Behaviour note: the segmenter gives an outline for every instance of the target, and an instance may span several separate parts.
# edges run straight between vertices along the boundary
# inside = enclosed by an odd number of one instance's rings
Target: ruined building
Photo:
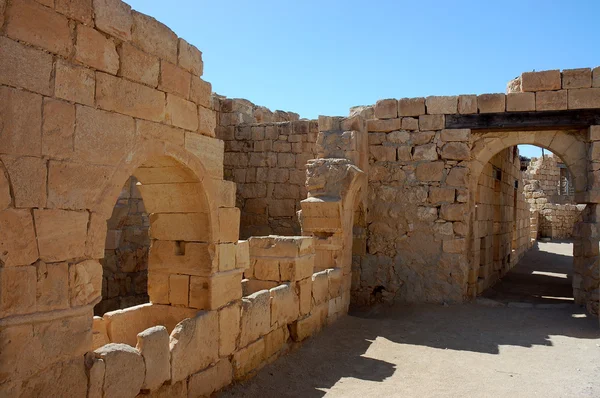
[[[350,116],[300,120],[297,114],[265,109],[249,102],[213,95],[210,83],[202,80],[202,53],[155,19],[134,11],[120,0],[66,1],[0,0],[0,396],[121,397],[193,397],[207,395],[251,373],[346,313],[350,304],[367,305],[376,302],[468,302],[504,275],[531,245],[530,188],[521,183],[517,144],[534,144],[548,149],[561,158],[572,177],[573,204],[586,205],[571,234],[574,239],[573,288],[575,301],[597,315],[599,298],[598,233],[600,190],[600,68],[525,73],[509,85],[508,93],[380,100],[374,105],[352,109]]]

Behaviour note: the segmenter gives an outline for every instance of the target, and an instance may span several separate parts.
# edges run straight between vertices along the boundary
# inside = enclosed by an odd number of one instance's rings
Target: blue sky
[[[350,106],[375,103],[378,99],[436,95],[475,94],[505,91],[506,83],[524,71],[600,66],[600,0],[543,1],[539,0],[468,1],[454,0],[407,1],[301,0],[210,1],[198,0],[126,0],[134,9],[155,17],[202,51],[205,64],[204,79],[212,83],[214,92],[231,97],[241,97],[270,108],[293,111],[309,119],[320,115],[347,115]]]

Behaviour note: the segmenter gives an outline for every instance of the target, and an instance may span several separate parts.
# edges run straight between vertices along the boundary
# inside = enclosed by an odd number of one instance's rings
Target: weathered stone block
[[[299,315],[299,300],[297,295],[288,283],[277,287],[270,289],[271,303],[271,326],[278,327],[284,326],[296,320]]]
[[[125,41],[131,40],[131,33],[133,21],[131,11],[131,6],[120,0],[93,0],[96,28],[102,31]]]
[[[102,265],[96,260],[86,260],[79,263],[69,265],[69,287],[70,303],[72,307],[88,304],[101,296],[102,282]]]
[[[40,95],[30,93],[25,91],[13,89],[8,87],[0,87],[0,118],[3,124],[3,130],[0,139],[0,147],[3,153],[15,155],[30,155],[39,156],[41,152],[41,109],[42,103]]]
[[[369,132],[387,132],[399,130],[401,129],[402,120],[399,118],[397,119],[389,119],[383,120],[371,119],[367,121],[367,128]]]
[[[71,34],[67,18],[46,7],[32,0],[22,0],[13,2],[7,11],[7,19],[5,29],[8,36],[43,48],[53,53],[68,57],[72,48]]]
[[[55,95],[59,98],[74,102],[92,106],[94,105],[95,76],[93,71],[89,69],[71,64],[59,59],[56,65],[55,90]],[[53,115],[45,114],[46,117]]]
[[[234,353],[232,362],[234,373],[234,379],[238,380],[241,379],[249,373],[258,368],[265,360],[265,346],[264,341],[262,338],[244,348],[241,349]]]
[[[219,210],[219,234],[218,241],[223,242],[237,242],[239,239],[240,209],[236,207],[227,208],[221,207]]]
[[[294,341],[302,341],[319,331],[324,323],[326,322],[328,314],[328,303],[324,303],[317,307],[313,308],[311,314],[293,323],[290,329],[290,333]]]
[[[562,88],[565,89],[588,88],[592,87],[592,72],[590,68],[582,68],[578,69],[573,69],[563,70],[562,75]]]
[[[237,348],[237,342],[240,331],[241,308],[241,304],[239,301],[219,310],[219,357],[226,357],[232,354]]]
[[[191,45],[183,39],[180,38],[178,42],[178,65],[182,68],[190,72],[196,76],[202,76],[203,72],[203,68],[202,53],[195,46]]]
[[[136,348],[140,353],[144,360],[145,366],[145,376],[141,389],[156,390],[166,381],[170,379],[171,373],[170,362],[169,339],[169,334],[165,326],[155,326],[142,332],[137,335],[137,343]]]
[[[77,30],[77,42],[75,48],[75,59],[84,64],[111,74],[115,74],[119,68],[119,57],[113,41],[107,38],[101,33],[92,28],[82,25],[78,25]]]
[[[160,63],[157,57],[147,54],[139,50],[130,44],[126,42],[120,46],[120,54],[121,66],[119,71],[119,75],[131,80],[148,85],[152,87],[157,87],[158,83],[159,71]]]
[[[427,114],[431,115],[438,114],[454,114],[458,113],[458,96],[431,96],[426,98],[426,102]]]
[[[280,265],[279,265],[281,281],[296,281],[310,277],[314,270],[315,264],[315,255],[312,254],[306,255],[293,259],[280,260]]]
[[[450,186],[461,187],[466,187],[468,182],[469,169],[464,167],[453,167],[448,174],[446,180],[446,184]]]
[[[207,213],[154,213],[150,215],[150,223],[152,230],[152,238],[160,240],[184,241],[189,242],[207,242],[210,237],[209,222]]]
[[[0,316],[4,318],[11,315],[31,313],[35,311],[36,303],[36,268],[33,266],[23,266],[17,267],[0,268]]]
[[[165,94],[159,91],[137,83],[132,82],[103,73],[96,72],[96,100],[99,107],[106,110],[117,112],[140,118],[159,122],[165,120]]]
[[[248,269],[250,267],[249,244],[247,240],[238,240],[236,247],[236,268],[244,270]]]
[[[21,265],[29,265],[38,259],[38,248],[36,242],[33,220],[30,211],[26,210],[7,209],[0,212],[0,258],[6,267]]]
[[[186,100],[175,95],[167,94],[166,117],[166,121],[171,124],[191,131],[196,131],[198,128],[198,124],[199,120],[197,111],[198,107],[192,102]]]
[[[95,352],[96,357],[102,359],[105,365],[105,373],[103,391],[105,397],[126,398],[136,396],[143,384],[145,372],[144,360],[138,351],[134,348],[125,344],[116,344],[112,343],[99,348]]]
[[[146,52],[157,56],[173,64],[177,64],[177,52],[178,40],[176,34],[169,28],[152,17],[133,11],[132,13],[133,17],[132,40],[135,45]]]
[[[190,100],[201,106],[205,108],[211,108],[211,99],[212,87],[210,83],[205,81],[200,78],[196,76],[192,76],[191,80]]]
[[[36,307],[38,311],[47,311],[61,309],[69,308],[69,271],[67,263],[62,263],[46,264],[42,262],[38,262],[37,266]]]
[[[536,111],[535,102],[535,98],[536,94],[531,92],[519,92],[517,93],[509,93],[506,98],[506,110],[509,112],[517,111],[515,112],[528,111]]]
[[[393,119],[398,117],[398,101],[394,99],[385,99],[377,101],[374,110],[375,114],[375,118],[380,119]]]
[[[414,147],[412,155],[412,160],[416,161],[427,160],[438,160],[437,145],[435,144],[427,144],[425,145],[419,145]]]
[[[184,320],[177,325],[171,334],[170,341],[171,363],[171,370],[172,382],[176,382],[184,379],[188,376],[197,372],[205,368],[218,359],[219,353],[219,328],[218,313],[215,311],[203,312],[198,313],[194,318]],[[189,355],[192,351],[195,355]]]
[[[420,181],[441,181],[443,176],[444,168],[444,161],[437,161],[433,162],[422,163],[418,164],[415,171],[417,179]]]
[[[85,253],[85,245],[87,233],[88,214],[84,212],[44,209],[46,210],[35,209],[34,213],[38,244],[41,260],[49,262],[54,262],[83,257]]]
[[[48,196],[47,207],[53,208],[74,209],[86,209],[93,208],[96,196],[112,175],[113,169],[108,166],[91,165],[83,163],[77,163],[54,161],[50,161],[48,175]],[[83,174],[87,177],[84,179],[80,178]]]
[[[187,99],[189,96],[191,81],[191,74],[187,71],[173,64],[163,61],[161,64],[161,69],[159,85],[159,89],[179,96]]]
[[[581,109],[600,108],[600,88],[583,88],[581,89],[572,89],[568,90],[568,109]]]
[[[441,153],[441,157],[444,159],[457,160],[467,160],[471,157],[469,145],[461,142],[449,142],[443,146]]]
[[[281,351],[284,346],[289,338],[289,333],[287,325],[286,325],[274,330],[268,334],[264,337],[265,353],[265,359],[269,360],[271,357]]]
[[[327,270],[328,281],[329,295],[330,298],[338,297],[342,295],[342,288],[343,276],[341,268],[331,269]]]
[[[478,112],[477,103],[477,95],[460,95],[458,99],[458,114],[474,114]]]
[[[471,131],[468,129],[443,129],[441,133],[440,137],[442,141],[451,142],[465,142],[469,141]]]
[[[40,158],[26,157],[15,158],[4,156],[2,159],[5,165],[12,183],[15,207],[37,207],[41,208],[45,207],[46,201],[46,161]]]
[[[403,98],[398,101],[398,116],[419,116],[425,114],[425,98]]]
[[[275,258],[269,258],[263,257],[259,258],[251,258],[253,273],[255,278],[260,280],[267,281],[280,281],[279,259]]]
[[[266,289],[255,293],[242,299],[241,324],[241,330],[239,346],[243,347],[268,333],[271,328],[271,324],[270,293]]]
[[[422,131],[437,130],[442,130],[445,126],[445,120],[444,115],[419,115],[419,127]]]
[[[561,74],[559,70],[550,70],[548,71],[530,72],[526,72],[521,75],[522,92],[541,91],[561,90]]]
[[[103,390],[105,374],[105,364],[103,360],[98,358],[94,358],[95,353],[86,354],[85,359],[87,369],[88,377],[88,385],[87,398],[103,398]],[[99,346],[95,348],[101,348]]]
[[[543,91],[535,93],[536,99],[536,111],[561,110],[567,109],[567,90],[561,90],[557,91]]]
[[[56,0],[55,4],[55,8],[57,12],[61,13],[66,16],[88,25],[93,24],[92,14],[93,14],[92,0]]]
[[[0,83],[23,88],[45,95],[52,95],[51,87],[52,61],[52,56],[40,50],[35,49],[4,37],[0,37],[0,47],[2,50],[2,57],[0,57]]]
[[[505,112],[506,109],[505,104],[506,98],[505,94],[482,94],[477,97],[477,101],[478,105],[479,113],[498,113]]]
[[[443,251],[446,253],[450,253],[461,254],[466,253],[466,239],[464,238],[459,238],[457,239],[452,239],[444,240],[443,243]]]
[[[228,359],[222,359],[213,366],[201,372],[191,375],[188,382],[188,393],[190,397],[211,396],[212,393],[219,390],[228,385],[232,382],[233,370],[231,363]]]
[[[216,117],[216,113],[210,109],[205,108],[199,105],[198,109],[199,121],[199,125],[198,132],[202,134],[206,135],[210,137],[215,137]]]
[[[327,270],[312,274],[312,294],[313,306],[317,306],[325,302],[329,299],[329,290],[328,279],[327,275],[328,271]]]
[[[190,276],[186,275],[171,274],[169,277],[169,300],[170,304],[175,305],[179,305],[188,306]]]
[[[441,206],[440,217],[441,218],[448,221],[462,221],[466,219],[467,215],[467,207],[463,204],[444,204]]]
[[[243,271],[238,269],[230,271],[222,272],[213,275],[210,281],[210,286],[209,290],[210,294],[209,309],[216,309],[221,307],[232,301],[240,299],[242,296],[242,290],[241,283]]]

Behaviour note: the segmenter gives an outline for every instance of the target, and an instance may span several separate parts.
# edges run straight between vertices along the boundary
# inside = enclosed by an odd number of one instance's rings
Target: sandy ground
[[[525,269],[515,268],[514,280],[518,286],[507,284],[496,292],[496,297],[504,306],[472,304],[446,306],[424,305],[377,307],[365,312],[351,314],[302,344],[300,348],[265,367],[252,379],[245,383],[235,385],[218,396],[225,397],[362,397],[600,397],[600,333],[598,319],[587,317],[583,309],[571,302],[562,301],[560,306],[521,308],[505,305],[519,299],[537,301],[543,294],[527,291],[537,286],[547,289],[548,275],[535,274],[542,279],[531,278],[534,268],[546,273],[564,275],[560,277],[550,276],[560,286],[570,282],[550,254],[564,255],[562,270],[570,261],[570,246],[553,247],[541,245],[542,250],[525,261]]]

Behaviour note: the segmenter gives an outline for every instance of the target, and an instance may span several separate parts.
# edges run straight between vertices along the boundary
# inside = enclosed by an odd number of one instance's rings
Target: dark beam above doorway
[[[445,116],[445,129],[458,129],[467,128],[475,130],[502,130],[511,129],[516,130],[574,128],[600,124],[600,109],[588,109],[584,110],[570,110],[538,112],[515,112],[461,115],[457,114]]]

